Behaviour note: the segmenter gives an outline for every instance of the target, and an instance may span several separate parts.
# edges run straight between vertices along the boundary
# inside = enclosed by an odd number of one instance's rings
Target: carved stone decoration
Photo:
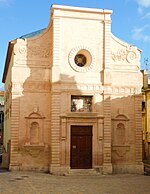
[[[122,121],[120,120],[125,121],[129,121],[129,120],[128,116],[122,113],[120,115],[121,108],[117,111],[120,113],[113,118],[111,119],[114,121]]]
[[[126,155],[127,151],[131,150],[130,149],[130,146],[113,146],[112,150],[116,152],[116,154],[120,157],[124,157]]]
[[[130,149],[130,145],[128,145],[128,125],[129,119],[125,114],[124,116],[123,111],[121,108],[118,110],[119,114],[112,119],[113,123],[112,136],[112,152],[113,162],[116,163],[119,161],[125,161],[126,154]]]
[[[130,64],[131,63],[136,60],[136,53],[135,53],[131,51],[127,53],[127,60]]]
[[[33,47],[33,46],[28,47],[28,55],[29,57],[33,57],[36,56],[34,57],[38,56],[40,58],[47,58],[51,55],[52,49],[50,48],[50,44],[45,45],[47,44],[43,45],[45,46],[38,46],[38,45]]]
[[[27,55],[28,58],[37,57],[37,55],[39,59],[43,58],[47,58],[50,57],[50,56],[52,52],[52,48],[51,50],[50,44],[47,44],[39,46],[39,45],[29,46],[26,45],[25,40],[23,43],[19,43],[15,46],[14,50],[15,54],[19,54],[19,57],[21,57],[21,55]]]
[[[112,133],[113,137],[113,146],[119,146],[126,145],[126,139],[128,126],[128,122],[129,120],[127,116],[123,114],[122,115],[122,111],[123,110],[119,109],[119,112],[121,112],[121,114],[119,113],[116,117],[112,119],[113,123],[113,131],[112,129],[113,135]]]
[[[14,54],[16,55],[20,54],[18,55],[25,55],[27,52],[27,42],[23,39],[17,39],[17,44],[14,45]]]
[[[117,52],[113,52],[112,50],[112,60],[116,62],[119,61],[127,61],[128,63],[132,63],[136,60],[139,60],[139,55],[136,51],[136,50],[131,47],[125,47],[127,48],[119,49],[118,48]]]
[[[27,145],[23,146],[23,153],[26,154],[27,153],[33,157],[37,157],[42,153],[44,152],[44,145],[30,146],[32,145]]]
[[[45,117],[42,117],[40,113],[38,111],[38,107],[35,112],[35,108],[34,106],[34,110],[31,114],[30,113],[28,117],[25,117],[27,125],[26,124],[27,128],[26,126],[26,132],[25,145],[32,146],[37,146],[44,145],[43,133],[43,129],[44,121]]]
[[[26,54],[27,50],[26,46],[24,45],[23,45],[19,47],[18,50],[20,54]]]

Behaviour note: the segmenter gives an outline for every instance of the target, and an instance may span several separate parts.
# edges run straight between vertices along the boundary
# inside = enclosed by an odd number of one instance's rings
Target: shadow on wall
[[[80,109],[84,113],[88,110],[89,115],[95,113],[97,116],[102,115],[104,118],[103,129],[103,143],[109,141],[111,144],[111,149],[112,153],[111,162],[114,164],[135,163],[137,160],[141,163],[142,145],[141,106],[141,96],[134,95],[129,88],[127,93],[124,91],[124,97],[120,97],[121,94],[118,88],[118,93],[110,99],[109,94],[105,98],[105,93],[109,88],[102,87],[100,82],[95,86],[91,81],[87,79],[86,83],[77,83],[75,77],[65,74],[59,75],[55,73],[59,71],[59,66],[51,65],[54,64],[52,57],[52,50],[48,49],[52,47],[52,42],[50,38],[45,36],[46,40],[41,43],[41,39],[32,39],[27,42],[22,39],[20,46],[16,46],[15,50],[17,67],[16,65],[15,69],[18,77],[13,77],[14,81],[12,84],[12,97],[11,106],[7,111],[9,119],[11,120],[11,132],[10,155],[10,168],[28,169],[44,171],[49,171],[49,166],[52,161],[51,155],[55,148],[59,159],[60,157],[60,138],[61,130],[60,115],[76,112],[81,112]],[[56,82],[53,81],[52,70],[58,78]],[[76,105],[74,111],[71,112],[74,102]],[[51,131],[51,127],[53,124],[54,131]],[[104,154],[103,152],[102,162],[104,162]],[[35,44],[31,44],[33,40]],[[56,162],[59,163],[58,158]],[[138,149],[135,147],[138,145]]]

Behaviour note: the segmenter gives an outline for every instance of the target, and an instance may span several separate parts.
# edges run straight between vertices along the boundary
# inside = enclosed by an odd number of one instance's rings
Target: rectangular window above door
[[[92,96],[80,96],[72,95],[71,98],[71,112],[92,112]]]

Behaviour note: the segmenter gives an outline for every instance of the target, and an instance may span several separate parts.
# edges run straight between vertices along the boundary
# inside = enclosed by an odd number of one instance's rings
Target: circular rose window
[[[77,47],[71,50],[70,54],[69,55],[69,62],[71,66],[75,71],[80,72],[85,72],[89,71],[94,67],[95,63],[95,57],[93,53],[92,55],[92,51],[88,48],[84,47],[80,46],[82,47]]]

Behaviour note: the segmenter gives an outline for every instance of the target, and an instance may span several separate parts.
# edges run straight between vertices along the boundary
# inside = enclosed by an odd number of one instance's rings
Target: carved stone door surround
[[[67,167],[69,171],[70,167],[70,153],[71,131],[71,126],[91,126],[92,128],[92,168],[96,168],[102,165],[103,155],[103,121],[104,117],[101,115],[97,115],[97,113],[70,113],[62,115],[61,116],[61,137],[60,141],[61,145],[60,144],[61,162],[61,166]]]

